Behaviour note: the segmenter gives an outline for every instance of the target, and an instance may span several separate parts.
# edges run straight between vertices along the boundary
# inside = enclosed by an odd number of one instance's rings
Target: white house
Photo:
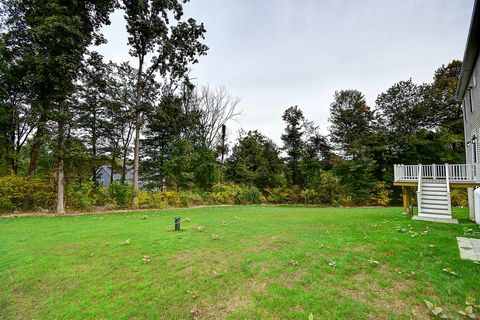
[[[458,85],[456,95],[463,108],[466,155],[466,164],[394,165],[394,185],[402,187],[403,191],[404,211],[409,212],[411,197],[411,188],[416,186],[417,194],[418,216],[414,218],[429,220],[436,220],[444,222],[456,222],[451,218],[450,187],[468,188],[470,219],[475,220],[474,188],[480,187],[480,167],[478,142],[480,133],[480,20],[480,9],[479,0],[475,1]],[[480,224],[480,219],[477,219],[476,223]]]
[[[478,0],[475,3],[469,33],[465,50],[461,72],[456,94],[459,101],[462,101],[462,106],[464,117],[464,129],[466,149],[466,163],[474,166],[477,173],[480,173],[480,166],[478,148],[478,137],[480,133],[480,60],[480,6]],[[470,213],[470,217],[473,221],[475,208],[473,194],[474,188],[469,188],[468,192]],[[476,222],[480,224],[480,220]]]

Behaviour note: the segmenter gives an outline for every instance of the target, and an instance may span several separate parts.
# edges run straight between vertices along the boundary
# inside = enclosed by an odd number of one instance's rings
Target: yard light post
[[[178,216],[174,218],[175,224],[175,231],[180,231],[180,227],[181,217]]]

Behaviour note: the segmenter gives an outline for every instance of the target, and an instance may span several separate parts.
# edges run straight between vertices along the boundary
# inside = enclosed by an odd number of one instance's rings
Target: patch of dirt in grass
[[[246,252],[250,254],[254,253],[258,253],[269,250],[279,250],[284,248],[292,244],[292,242],[287,240],[286,241],[286,236],[282,234],[276,234],[269,237],[260,238],[257,244],[248,248]]]
[[[212,304],[205,306],[203,316],[206,319],[224,319],[228,318],[228,315],[239,310],[251,308],[253,306],[253,302],[251,296],[243,293],[245,292],[236,292],[226,297],[219,298],[217,303]]]
[[[208,305],[205,305],[203,309],[204,312],[203,317],[207,319],[227,319],[230,314],[239,311],[249,309],[254,309],[255,302],[253,297],[256,293],[260,293],[266,291],[268,285],[272,283],[271,279],[264,280],[253,277],[245,279],[245,281],[237,287],[234,288],[222,297],[217,297],[217,301]]]
[[[307,274],[307,270],[296,269],[296,272],[292,273],[284,273],[279,279],[278,283],[290,289],[292,288],[302,280]]]
[[[361,271],[353,276],[353,284],[347,288],[340,288],[341,292],[361,302],[371,305],[377,312],[373,311],[371,315],[371,319],[379,319],[388,318],[388,314],[383,312],[384,316],[382,317],[382,310],[386,310],[398,315],[402,314],[407,315],[416,319],[429,319],[428,311],[423,304],[410,298],[406,299],[403,297],[410,294],[413,290],[415,285],[415,280],[411,279],[392,279],[392,286],[388,287],[381,286],[373,274],[369,274],[365,271]],[[380,271],[387,277],[387,268],[382,266]]]
[[[61,251],[74,251],[79,249],[80,247],[79,245],[71,244],[61,244],[63,245],[59,245],[58,248]]]
[[[350,252],[364,252],[373,249],[377,247],[375,244],[370,243],[366,243],[364,244],[355,244],[346,248],[345,247],[345,251]]]

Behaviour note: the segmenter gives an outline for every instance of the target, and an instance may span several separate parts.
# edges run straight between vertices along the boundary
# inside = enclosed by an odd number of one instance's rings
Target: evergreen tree
[[[286,109],[282,117],[283,121],[285,121],[287,125],[284,134],[282,134],[281,138],[284,144],[283,148],[287,155],[286,159],[287,163],[290,182],[294,185],[301,185],[300,177],[301,179],[300,165],[302,158],[304,145],[303,136],[303,125],[305,120],[302,110],[297,106],[293,106]]]

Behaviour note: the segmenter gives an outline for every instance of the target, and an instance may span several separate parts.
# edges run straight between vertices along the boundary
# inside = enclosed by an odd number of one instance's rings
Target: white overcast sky
[[[224,85],[232,94],[242,98],[238,108],[243,112],[237,123],[228,124],[232,139],[240,127],[246,130],[257,129],[279,143],[284,126],[281,117],[284,110],[291,105],[300,105],[307,119],[312,120],[327,133],[329,107],[335,90],[348,89],[357,89],[364,93],[369,104],[373,107],[377,95],[396,82],[412,78],[416,83],[430,82],[435,69],[455,59],[462,59],[474,0],[222,0],[191,0],[185,7],[185,17],[192,17],[204,23],[207,30],[206,43],[210,48],[207,56],[201,57],[200,62],[192,67],[192,76],[197,84]],[[96,49],[108,60],[119,62],[130,60],[135,64],[128,54],[127,36],[122,12],[115,12],[112,17],[112,24],[104,28],[104,33],[109,43]]]

